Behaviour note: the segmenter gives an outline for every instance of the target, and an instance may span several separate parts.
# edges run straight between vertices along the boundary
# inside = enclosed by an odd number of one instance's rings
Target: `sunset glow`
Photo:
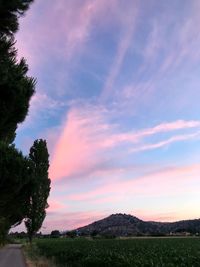
[[[128,213],[145,220],[172,221],[187,219],[200,218],[199,206],[200,202],[200,65],[200,0],[161,1],[113,0],[37,0],[31,7],[26,16],[20,20],[20,29],[16,36],[19,57],[25,57],[30,67],[30,75],[37,78],[36,94],[32,98],[28,117],[23,124],[18,126],[16,144],[26,154],[36,138],[42,138],[47,140],[50,156],[50,166],[49,175],[52,181],[49,207],[42,231],[48,232],[54,229],[65,230],[79,227],[105,217],[113,213]]]

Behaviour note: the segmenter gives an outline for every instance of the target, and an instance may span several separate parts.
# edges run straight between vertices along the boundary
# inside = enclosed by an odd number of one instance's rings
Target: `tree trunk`
[[[32,234],[29,234],[28,237],[30,245],[32,245],[32,241],[33,237]]]

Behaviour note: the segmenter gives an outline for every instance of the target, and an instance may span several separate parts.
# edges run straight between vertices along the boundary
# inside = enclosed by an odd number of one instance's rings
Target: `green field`
[[[77,239],[73,240],[63,239],[49,239],[36,241],[37,246],[41,255],[43,255],[49,259],[53,259],[57,266],[78,267],[115,267],[143,266],[147,267],[154,266],[161,267],[166,266],[170,267],[177,266],[181,267],[185,266],[190,267],[200,267],[200,238],[158,238],[154,239],[149,238],[147,239],[109,240],[95,240]]]

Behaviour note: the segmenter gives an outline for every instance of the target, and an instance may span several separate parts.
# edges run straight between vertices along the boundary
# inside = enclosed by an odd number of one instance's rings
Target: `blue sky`
[[[70,0],[48,1],[36,0],[20,23],[20,30],[16,36],[19,57],[25,56],[30,68],[29,74],[37,78],[36,94],[32,98],[28,117],[24,123],[18,127],[16,145],[26,153],[36,138],[47,138],[51,161],[50,174],[53,183],[49,201],[50,205],[44,225],[48,231],[55,228],[63,229],[76,227],[116,212],[129,213],[144,219],[167,221],[199,217],[199,208],[200,198],[197,190],[200,183],[200,117],[199,113],[200,83],[199,73],[200,69],[200,23],[199,18],[200,4],[198,0],[163,1],[105,0]]]

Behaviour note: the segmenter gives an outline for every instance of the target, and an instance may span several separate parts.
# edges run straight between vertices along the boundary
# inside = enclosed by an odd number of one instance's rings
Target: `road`
[[[0,267],[26,267],[25,261],[21,250],[21,245],[17,245],[13,244],[14,245],[7,245],[5,248],[1,249],[0,250]]]

